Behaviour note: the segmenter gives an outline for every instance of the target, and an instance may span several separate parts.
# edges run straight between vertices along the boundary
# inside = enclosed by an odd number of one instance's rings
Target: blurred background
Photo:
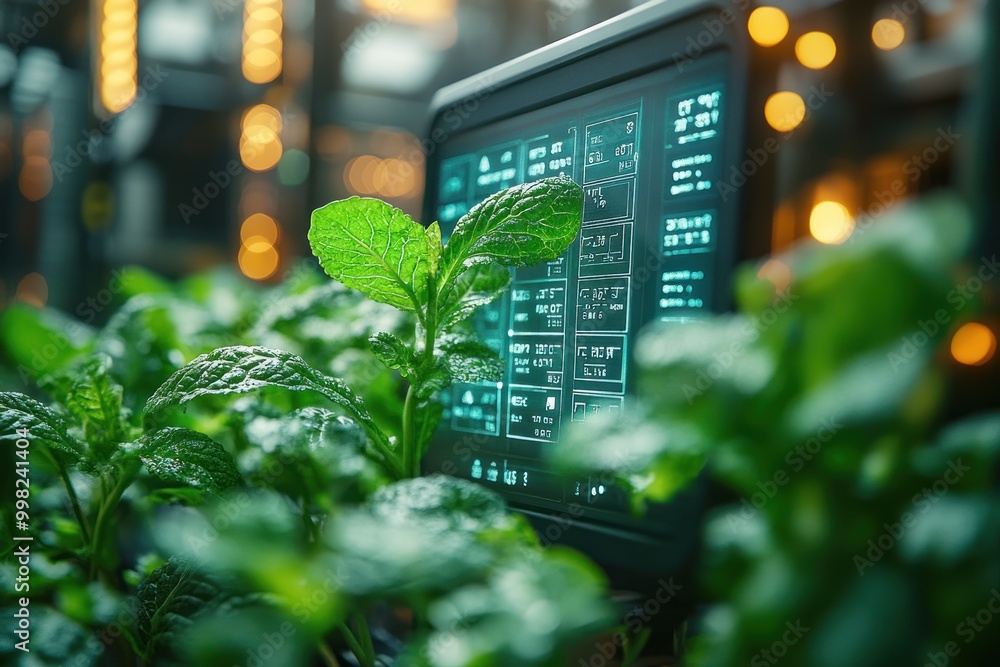
[[[297,257],[309,254],[304,238],[311,209],[352,194],[378,196],[418,216],[423,186],[421,143],[429,100],[436,89],[614,16],[640,3],[624,0],[2,0],[0,16],[0,306],[17,301],[75,311],[82,300],[104,286],[113,267],[134,263],[173,278],[218,265],[229,265],[254,281],[278,282]],[[985,0],[899,0],[891,4],[858,0],[787,0],[761,3],[775,9],[754,13],[747,26],[759,50],[755,85],[766,102],[758,111],[775,130],[794,133],[782,147],[774,182],[757,181],[775,203],[773,236],[760,242],[761,255],[809,234],[826,243],[842,243],[855,227],[914,194],[958,181],[963,167],[953,128],[976,112],[966,96],[978,86]],[[747,21],[750,0],[732,0],[739,21]]]
[[[434,91],[641,5],[635,0],[0,0],[0,387],[34,390],[31,382],[101,352],[112,358],[127,409],[138,416],[147,397],[183,363],[208,350],[247,341],[301,354],[313,366],[344,379],[367,399],[374,418],[387,431],[402,420],[400,381],[368,355],[371,330],[413,331],[413,321],[347,292],[315,271],[306,237],[310,211],[350,195],[379,197],[419,218],[425,180],[422,142]],[[919,478],[894,447],[923,445],[910,422],[944,421],[996,408],[1000,301],[993,258],[1000,245],[994,194],[1000,181],[1000,2],[986,0],[722,0],[752,40],[749,128],[760,127],[739,173],[726,178],[747,200],[742,259],[773,286],[763,304],[798,280],[823,305],[771,330],[772,352],[785,363],[775,385],[788,406],[816,375],[799,371],[819,363],[824,380],[899,333],[902,354],[922,332],[935,346],[934,371],[945,370],[933,396],[892,403],[892,376],[866,360],[868,374],[856,385],[881,396],[889,435],[873,443],[866,423],[803,477],[809,494],[821,485],[831,500],[820,510],[790,494],[769,506],[766,518],[780,540],[763,542],[727,536],[707,543],[726,558],[708,564],[723,574],[716,592],[749,620],[747,656],[772,632],[757,621],[762,603],[778,626],[811,604],[813,614],[832,607],[848,580],[828,576],[825,551],[845,555],[845,564],[887,520],[895,521]],[[877,261],[812,266],[767,259],[804,239],[843,245],[887,217],[887,210],[942,188],[960,193],[971,206],[976,237],[968,266],[915,260],[912,267]],[[900,567],[938,614],[935,641],[952,638],[952,614],[979,608],[983,580],[995,576],[995,497],[986,491],[967,506],[944,505],[927,525],[926,549],[935,558],[935,535],[987,563],[978,569],[940,546],[950,577],[926,577],[907,562]],[[883,621],[912,613],[913,636],[899,634],[896,646],[920,648],[928,635],[916,598],[881,589],[872,577],[877,604],[861,596],[838,617],[856,624],[833,635],[827,647],[884,644]],[[745,440],[763,445],[728,471],[750,471],[732,487],[750,498],[759,479],[782,467],[784,444],[772,392],[747,398],[744,422],[677,411],[708,424],[749,424]],[[213,416],[184,416],[204,432],[270,418],[249,401],[234,404],[232,425]],[[347,488],[351,500],[380,485],[354,471],[335,471],[360,482]],[[974,490],[996,489],[996,463],[983,463]],[[923,327],[947,292],[946,321],[933,334]],[[947,274],[943,294],[929,294],[920,272]],[[827,664],[867,664],[829,649]],[[248,446],[239,465],[251,471],[262,462]],[[273,402],[277,413],[299,408],[298,397]],[[829,396],[870,395],[837,385]],[[819,323],[806,337],[798,327],[808,316]],[[931,260],[949,249],[920,247]]]

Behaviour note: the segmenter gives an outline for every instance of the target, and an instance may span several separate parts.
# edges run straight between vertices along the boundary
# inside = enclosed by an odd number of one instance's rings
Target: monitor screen
[[[575,509],[582,520],[653,535],[671,534],[677,523],[661,515],[634,516],[623,493],[612,484],[591,478],[566,479],[548,468],[545,457],[568,424],[622,411],[633,387],[632,350],[636,334],[654,320],[682,323],[728,307],[728,287],[733,258],[736,205],[720,186],[741,141],[738,119],[743,104],[734,99],[734,50],[724,38],[680,62],[685,38],[704,23],[697,13],[674,18],[660,6],[656,14],[587,42],[586,53],[568,62],[536,63],[535,73],[507,83],[488,74],[435,110],[429,153],[425,220],[437,219],[446,237],[459,218],[487,196],[514,185],[564,174],[582,185],[585,197],[581,234],[556,261],[512,271],[513,280],[505,297],[478,311],[471,322],[479,335],[504,361],[499,382],[454,385],[444,393],[445,412],[425,467],[470,479],[500,491],[515,505],[543,514]],[[664,3],[686,8],[707,3]]]

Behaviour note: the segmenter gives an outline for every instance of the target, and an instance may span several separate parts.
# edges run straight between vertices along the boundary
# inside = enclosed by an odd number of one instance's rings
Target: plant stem
[[[306,535],[310,542],[317,542],[317,531],[310,512],[310,502],[305,498],[303,498],[302,505],[302,520]]]
[[[59,475],[63,482],[71,502],[72,509],[75,517],[80,527],[85,541],[89,543],[91,539],[90,527],[85,514],[80,505],[79,500],[71,481],[67,469],[45,448],[41,448],[53,466],[59,471]]]
[[[415,477],[419,476],[420,455],[417,428],[417,418],[418,399],[416,387],[411,383],[408,388],[404,405],[403,418],[403,472],[406,477]],[[433,279],[428,286],[428,297],[425,313],[423,318],[424,332],[424,347],[420,355],[420,364],[423,368],[428,370],[434,365],[434,351],[437,334],[437,284]]]
[[[411,384],[408,388],[404,405],[403,414],[403,473],[406,478],[413,477],[417,474],[418,459],[417,454],[416,415],[417,393],[415,387]]]
[[[326,642],[322,639],[318,642],[317,647],[323,659],[324,664],[328,667],[340,667],[340,664],[337,659],[332,650]]]
[[[356,625],[356,630],[366,654],[370,659],[373,665],[375,661],[375,651],[370,631],[364,613],[358,612],[355,617]]]
[[[72,508],[85,540],[89,542],[91,538],[89,524],[83,512],[73,485],[65,468],[61,466],[59,468],[61,477],[67,490],[71,503]]]
[[[364,643],[359,639],[346,623],[340,623],[338,626],[346,642],[362,667],[374,667],[375,661],[374,650],[368,630],[367,626],[359,612],[354,614],[356,629],[359,635],[363,634]]]
[[[108,513],[114,509],[124,492],[132,482],[138,469],[131,466],[126,466],[119,471],[120,476],[110,492],[101,498],[100,504],[91,539],[91,552],[90,575],[91,579],[95,578],[97,574],[105,522]],[[102,490],[107,487],[102,483]]]

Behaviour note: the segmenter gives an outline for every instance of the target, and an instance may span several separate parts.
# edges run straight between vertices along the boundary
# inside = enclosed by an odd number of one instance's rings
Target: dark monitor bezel
[[[745,150],[749,65],[749,45],[738,5],[722,0],[671,0],[646,4],[602,24],[442,89],[433,98],[424,146],[427,161],[423,221],[434,221],[441,146],[464,133],[665,68],[693,66],[702,56],[727,48],[731,54],[727,76],[728,103],[724,167],[738,163]],[[504,494],[511,506],[529,518],[545,543],[560,543],[578,548],[603,564],[656,574],[681,571],[696,549],[697,529],[705,504],[705,484],[699,481],[665,505],[653,507],[642,519],[609,521],[605,513],[567,503],[556,503]],[[716,260],[716,279],[712,290],[716,311],[731,309],[731,277],[736,261],[739,240],[734,232],[718,244]],[[433,445],[424,462],[423,473],[448,472],[448,454]],[[740,197],[738,193],[719,205],[725,220],[740,221]]]

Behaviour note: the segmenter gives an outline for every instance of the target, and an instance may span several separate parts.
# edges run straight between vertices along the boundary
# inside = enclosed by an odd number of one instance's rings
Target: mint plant
[[[578,235],[583,191],[569,180],[551,179],[494,194],[459,221],[446,245],[436,224],[426,228],[382,202],[355,198],[321,207],[313,216],[310,240],[324,270],[342,284],[317,282],[309,271],[298,272],[264,300],[218,275],[194,277],[176,289],[143,273],[124,304],[100,331],[77,324],[56,355],[36,364],[38,341],[57,340],[71,322],[49,311],[13,308],[0,317],[0,341],[22,383],[32,379],[51,400],[47,406],[19,392],[0,392],[0,440],[28,431],[32,441],[32,530],[37,536],[32,592],[34,626],[41,635],[61,637],[32,655],[33,664],[74,664],[212,665],[245,662],[263,636],[279,636],[285,648],[280,664],[338,663],[330,641],[349,648],[363,667],[386,663],[377,653],[367,621],[376,610],[405,604],[414,614],[402,665],[558,665],[568,643],[607,626],[603,577],[583,556],[557,549],[543,550],[524,520],[508,512],[498,496],[469,482],[441,477],[412,479],[442,410],[433,395],[453,382],[498,378],[498,355],[471,334],[465,320],[504,293],[511,268],[555,259]],[[542,634],[520,615],[525,608],[546,609],[552,622]],[[10,545],[16,515],[4,504],[0,525]],[[406,399],[394,409],[393,372],[406,382]],[[132,529],[142,527],[124,551],[122,521]],[[101,632],[115,622],[123,631],[105,640]],[[167,377],[144,403],[148,385]],[[486,589],[491,603],[470,605]],[[314,403],[326,400],[347,417]],[[347,368],[347,380],[331,375]]]
[[[329,204],[313,213],[309,239],[314,253],[328,275],[378,301],[415,314],[419,329],[412,341],[404,341],[389,333],[376,333],[372,338],[373,353],[388,367],[399,371],[409,385],[405,402],[399,456],[386,456],[386,462],[398,476],[418,475],[419,459],[440,415],[428,398],[455,379],[466,381],[493,379],[500,371],[494,353],[468,335],[450,335],[476,309],[498,298],[509,282],[509,273],[504,267],[529,266],[558,257],[577,236],[582,218],[582,190],[569,179],[549,179],[535,183],[517,186],[486,199],[459,220],[446,245],[442,244],[442,231],[436,222],[425,228],[391,206],[378,200],[355,198]],[[378,446],[385,446],[380,436],[373,434]]]

